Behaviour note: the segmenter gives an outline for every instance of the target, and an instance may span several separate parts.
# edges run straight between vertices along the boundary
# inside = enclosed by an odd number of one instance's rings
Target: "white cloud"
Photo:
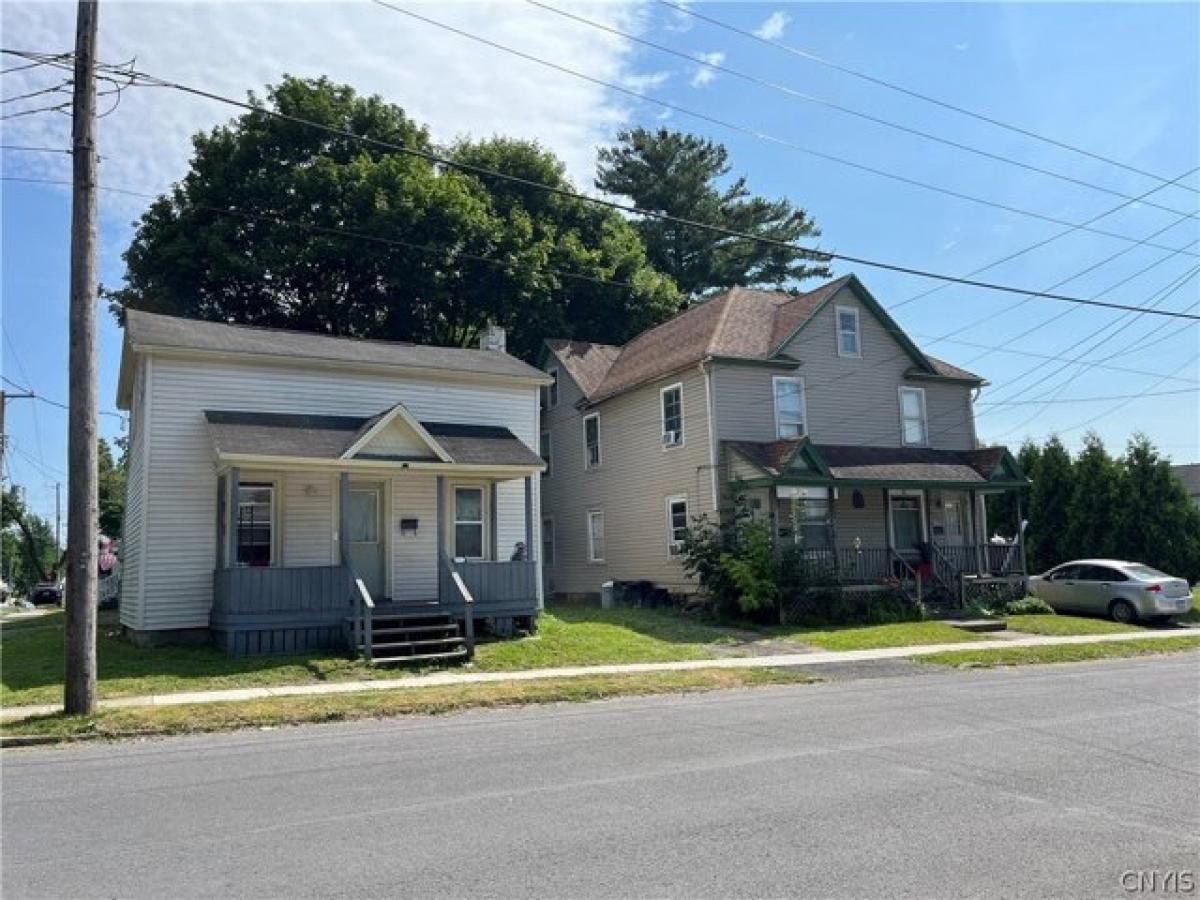
[[[775,40],[782,36],[787,25],[792,21],[790,16],[782,11],[775,11],[754,31],[755,35],[766,40]]]
[[[715,79],[717,72],[710,66],[719,66],[725,61],[726,53],[719,51],[696,54],[696,58],[701,64],[696,67],[690,80],[692,88],[700,88],[706,86]]]
[[[958,52],[964,52],[970,49],[972,45],[970,41],[963,41],[954,44],[953,49]]]
[[[329,77],[401,105],[416,121],[427,124],[436,140],[497,134],[537,139],[563,157],[575,184],[590,189],[596,148],[630,117],[627,108],[605,88],[562,75],[372,4],[332,2],[201,3],[111,3],[103,8],[99,57],[106,62],[136,58],[139,70],[240,99],[287,74]],[[235,108],[166,89],[143,87],[125,91],[119,110],[100,122],[101,183],[141,191],[158,193],[186,173],[193,134],[234,118]],[[610,81],[646,80],[653,87],[659,75],[640,76],[628,71],[632,52],[628,40],[579,27],[524,4],[482,2],[421,6],[421,14]],[[37,50],[67,50],[73,43],[75,5],[61,2],[5,2],[0,17],[6,45]],[[66,116],[46,114],[5,121],[5,143],[68,146],[70,122]],[[68,159],[47,155],[5,154],[4,169],[8,175],[69,178]],[[639,31],[645,23],[641,5],[596,3],[579,6],[579,13],[625,31]],[[52,83],[55,76],[43,70],[30,70],[5,77],[4,96],[12,96]],[[127,218],[145,206],[142,201],[104,195],[104,204]]]
[[[640,94],[661,86],[667,82],[672,76],[671,71],[658,71],[653,73],[637,74],[628,74],[622,80],[622,85]]]

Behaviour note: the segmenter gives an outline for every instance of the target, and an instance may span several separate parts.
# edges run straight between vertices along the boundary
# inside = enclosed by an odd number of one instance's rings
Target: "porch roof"
[[[774,483],[800,483],[815,484],[858,483],[1025,487],[1028,482],[1008,450],[1002,446],[963,451],[932,448],[835,445],[816,445],[806,438],[768,442],[726,442],[726,446],[760,471],[764,480]]]
[[[347,460],[347,454],[371,428],[391,410],[369,417],[271,413],[244,411],[205,410],[205,416],[214,447],[219,457],[234,456],[281,458],[330,462]],[[442,452],[419,455],[358,452],[351,458],[376,462],[419,463],[447,463],[451,465],[544,468],[543,460],[505,427],[443,422],[419,422],[420,426]]]

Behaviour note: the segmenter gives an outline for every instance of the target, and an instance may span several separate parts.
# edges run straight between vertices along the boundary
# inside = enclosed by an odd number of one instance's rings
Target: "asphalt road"
[[[476,713],[457,716],[5,753],[3,760],[3,897],[272,897],[485,896],[536,897],[731,896],[912,897],[1122,896],[1123,871],[1200,870],[1200,656],[1188,656],[988,672],[954,673]]]

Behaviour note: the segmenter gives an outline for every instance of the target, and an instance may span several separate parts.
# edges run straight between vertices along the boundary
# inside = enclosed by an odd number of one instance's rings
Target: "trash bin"
[[[612,609],[615,605],[615,586],[613,581],[608,581],[602,584],[601,593],[601,607],[604,609]]]

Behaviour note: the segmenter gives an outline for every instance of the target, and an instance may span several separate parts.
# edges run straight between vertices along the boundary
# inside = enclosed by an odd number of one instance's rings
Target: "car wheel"
[[[1137,611],[1132,604],[1124,600],[1114,600],[1109,607],[1109,614],[1112,620],[1121,624],[1131,624],[1137,621],[1138,617]]]

